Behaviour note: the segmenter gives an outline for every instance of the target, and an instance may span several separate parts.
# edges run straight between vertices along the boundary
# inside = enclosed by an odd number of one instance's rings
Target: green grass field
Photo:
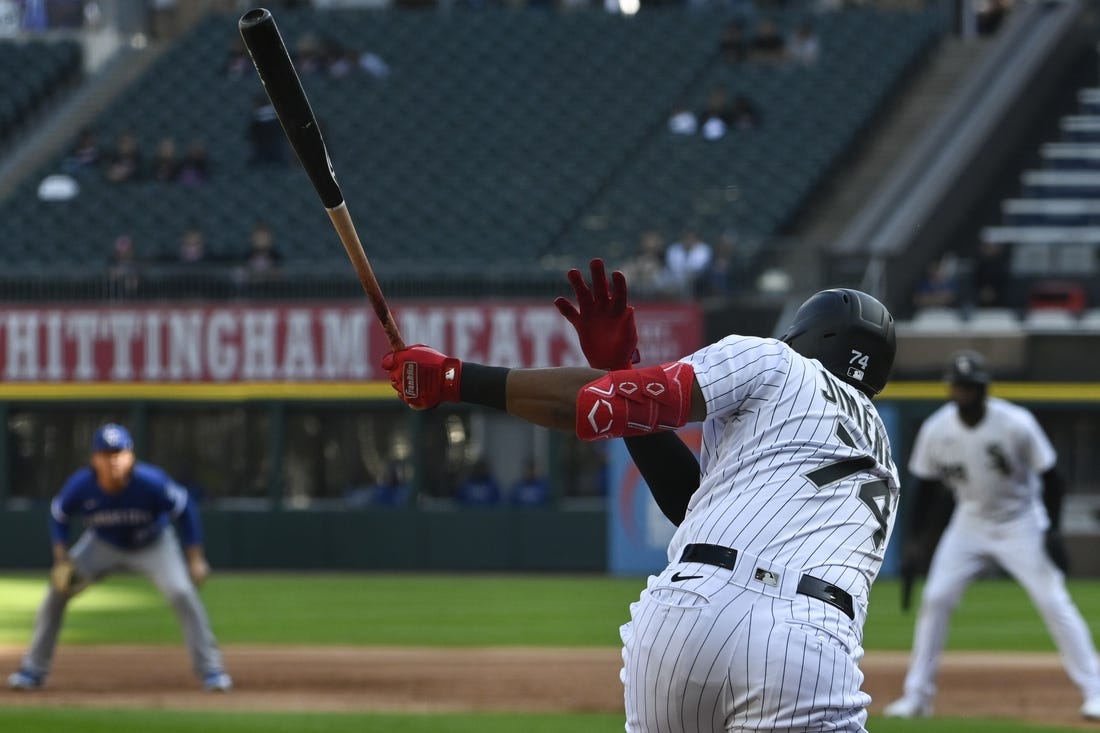
[[[574,577],[230,573],[215,575],[202,592],[221,643],[456,646],[472,645],[618,646],[618,629],[644,582],[640,579]],[[621,715],[426,715],[202,713],[153,711],[105,711],[7,708],[0,705],[0,730],[20,733],[122,731],[312,731],[477,732],[485,733],[561,731],[581,733],[622,730]],[[62,644],[179,643],[179,628],[157,592],[141,578],[117,577],[95,586],[72,603],[62,637]],[[1052,651],[1054,646],[1022,589],[1012,582],[986,581],[972,586],[956,614],[947,647],[956,650]],[[21,646],[28,642],[35,609],[44,591],[44,576],[37,574],[0,575],[0,644]],[[870,651],[909,649],[914,615],[899,612],[897,584],[885,580],[875,586],[864,646]],[[1061,732],[1071,729],[992,721],[936,719],[932,721],[886,721],[872,718],[869,729],[883,733],[915,731]],[[1085,618],[1093,623],[1093,634],[1100,637],[1100,582],[1073,581],[1069,588]]]

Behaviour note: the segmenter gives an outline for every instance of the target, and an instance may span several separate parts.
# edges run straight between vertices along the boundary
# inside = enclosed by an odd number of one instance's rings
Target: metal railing
[[[0,273],[0,302],[10,303],[139,301],[337,299],[363,296],[363,289],[349,263],[348,267],[297,265],[270,272],[251,274],[239,267],[227,265],[193,266],[154,265],[112,270],[107,267],[91,271],[86,268],[61,267],[43,268],[4,268]],[[505,267],[467,268],[402,268],[376,272],[384,294],[393,298],[554,297],[569,291],[564,269],[515,266]]]

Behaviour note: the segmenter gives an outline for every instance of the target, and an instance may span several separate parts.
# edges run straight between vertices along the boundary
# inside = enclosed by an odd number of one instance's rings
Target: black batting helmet
[[[818,360],[834,375],[870,395],[878,394],[885,387],[895,358],[896,340],[893,317],[881,302],[866,293],[852,289],[830,289],[816,293],[802,304],[781,339],[801,355]]]
[[[946,366],[944,378],[949,384],[961,384],[988,385],[990,381],[990,376],[984,356],[976,351],[967,349],[957,351],[951,355]]]

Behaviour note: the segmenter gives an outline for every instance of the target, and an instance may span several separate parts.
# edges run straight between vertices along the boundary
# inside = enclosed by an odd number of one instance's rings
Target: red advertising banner
[[[82,307],[0,307],[0,379],[7,383],[223,383],[278,382],[322,383],[385,379],[378,362],[390,347],[368,304],[344,301],[287,305],[259,303],[193,306],[153,304]],[[515,367],[577,365],[585,363],[573,329],[549,302],[497,301],[487,304],[411,301],[393,304],[394,315],[407,344],[424,343],[464,360]],[[683,303],[643,304],[636,309],[644,363],[658,363],[676,359],[701,347],[702,315],[698,305]]]

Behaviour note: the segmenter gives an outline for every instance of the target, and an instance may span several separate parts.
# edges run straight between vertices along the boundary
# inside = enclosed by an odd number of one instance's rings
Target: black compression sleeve
[[[694,454],[674,432],[661,432],[642,436],[628,437],[624,439],[627,448],[642,477],[646,481],[657,504],[667,518],[677,526],[681,524],[686,514],[688,501],[700,484],[700,467]]]
[[[1062,503],[1064,492],[1064,486],[1061,476],[1054,467],[1041,475],[1043,486],[1043,502],[1050,520],[1050,528],[1057,532],[1060,527]]]
[[[509,369],[501,367],[487,366],[475,363],[465,362],[462,364],[461,379],[459,387],[460,397],[463,402],[491,407],[501,410],[506,410],[506,386]]]

